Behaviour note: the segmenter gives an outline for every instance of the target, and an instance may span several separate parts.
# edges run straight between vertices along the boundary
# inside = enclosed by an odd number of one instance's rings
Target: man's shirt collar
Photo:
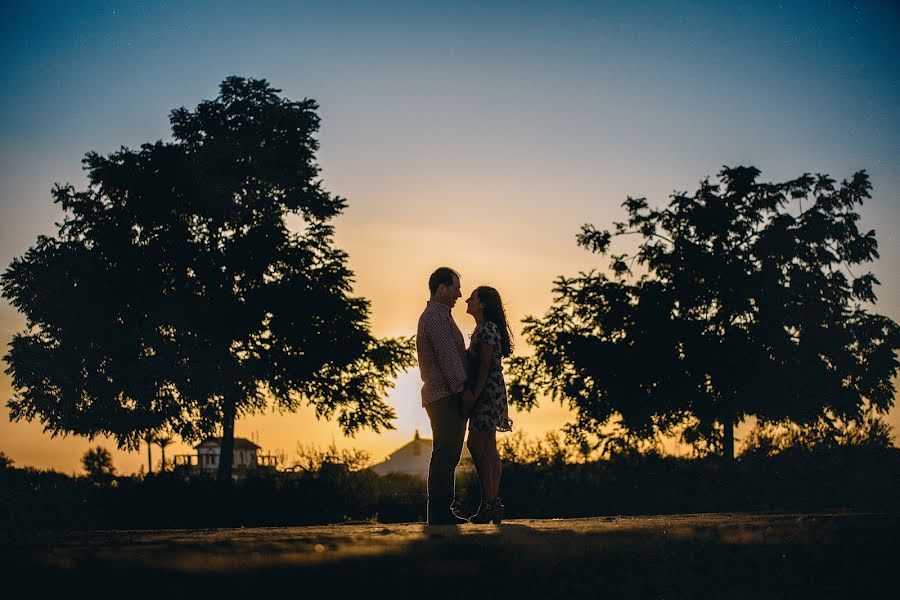
[[[452,308],[438,301],[434,300],[427,300],[427,306],[428,308],[444,310],[448,315]]]

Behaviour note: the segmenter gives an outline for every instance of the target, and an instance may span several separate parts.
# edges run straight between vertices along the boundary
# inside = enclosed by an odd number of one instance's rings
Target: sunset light
[[[255,2],[86,0],[82,2],[5,2],[0,9],[0,56],[5,67],[0,122],[0,580],[39,597],[81,597],[124,588],[135,598],[325,597],[528,598],[888,598],[900,527],[900,409],[897,398],[900,351],[900,7],[890,2],[513,1],[261,0]]]

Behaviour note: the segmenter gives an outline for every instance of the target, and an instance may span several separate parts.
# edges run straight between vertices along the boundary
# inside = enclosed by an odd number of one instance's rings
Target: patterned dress
[[[475,386],[480,360],[479,351],[482,344],[487,344],[493,347],[494,351],[484,389],[477,399],[469,421],[469,429],[476,431],[510,431],[513,423],[509,418],[506,386],[504,381],[501,357],[502,342],[498,326],[492,322],[486,322],[481,326],[476,328],[471,337],[468,356],[470,387]]]

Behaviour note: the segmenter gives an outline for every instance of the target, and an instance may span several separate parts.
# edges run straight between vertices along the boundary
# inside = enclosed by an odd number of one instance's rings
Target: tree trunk
[[[736,424],[736,408],[739,398],[733,394],[723,394],[720,398],[718,421],[723,427],[723,435],[722,440],[721,457],[725,463],[733,463],[735,455],[735,444],[734,431]]]
[[[733,462],[735,455],[735,449],[734,430],[735,426],[732,419],[727,419],[724,424],[723,456],[726,462]]]
[[[165,471],[166,470],[165,449],[165,445],[161,445],[161,471]]]
[[[234,439],[234,427],[236,410],[234,397],[230,396],[225,398],[225,408],[223,418],[223,433],[220,451],[217,479],[219,483],[226,485],[230,485],[232,477],[233,463]]]
[[[148,474],[152,474],[152,456],[151,452],[152,448],[152,443],[153,443],[151,438],[147,438],[146,440],[148,448],[147,456],[148,460]]]

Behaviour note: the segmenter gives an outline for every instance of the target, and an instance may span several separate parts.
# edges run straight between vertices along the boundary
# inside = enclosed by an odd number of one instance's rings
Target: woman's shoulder
[[[478,326],[473,334],[474,335],[486,335],[498,333],[499,329],[497,325],[492,321],[485,321],[482,325]]]
[[[482,326],[479,331],[481,337],[487,341],[494,340],[499,340],[500,336],[500,332],[499,328],[496,323],[490,321],[486,321]]]

